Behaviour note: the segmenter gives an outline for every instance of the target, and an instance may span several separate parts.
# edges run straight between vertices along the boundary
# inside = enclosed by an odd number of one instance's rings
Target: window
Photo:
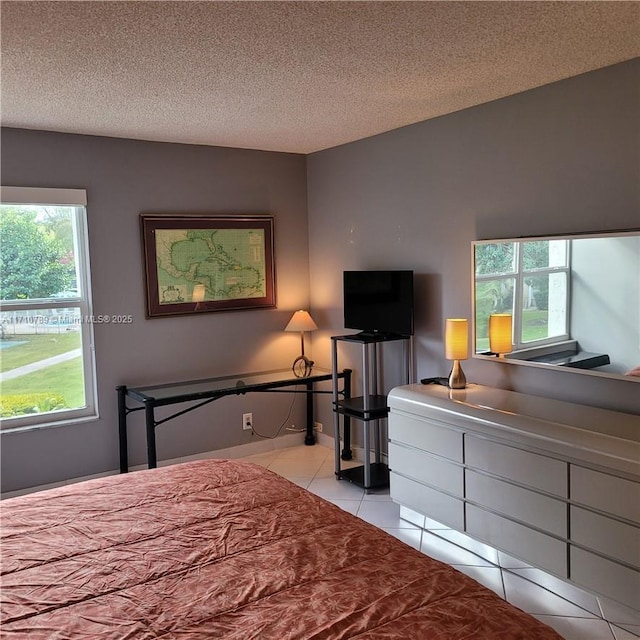
[[[0,209],[0,363],[0,414],[2,429],[37,426],[96,416],[96,400],[88,248],[86,225],[86,195],[85,190],[2,187]]]
[[[565,240],[532,240],[519,242],[479,243],[475,244],[475,272],[476,352],[489,352],[488,321],[490,315],[496,313],[510,313],[513,317],[513,331],[514,351],[568,339],[570,281],[569,277],[570,259],[569,241]]]

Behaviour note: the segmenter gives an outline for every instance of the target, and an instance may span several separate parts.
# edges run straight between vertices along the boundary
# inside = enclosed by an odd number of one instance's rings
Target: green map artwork
[[[266,296],[265,231],[261,229],[156,229],[155,233],[159,304],[231,300]]]

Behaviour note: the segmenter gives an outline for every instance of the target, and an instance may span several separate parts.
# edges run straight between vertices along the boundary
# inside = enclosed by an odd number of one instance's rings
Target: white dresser
[[[415,384],[394,388],[389,395],[389,457],[391,497],[398,503],[478,539],[553,574],[640,610],[640,416],[632,415],[475,385],[457,391],[440,386]]]

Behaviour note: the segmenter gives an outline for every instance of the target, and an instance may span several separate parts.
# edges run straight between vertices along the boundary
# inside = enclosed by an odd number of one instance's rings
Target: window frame
[[[512,319],[512,352],[523,351],[534,348],[563,342],[570,339],[571,303],[571,244],[569,240],[564,240],[566,248],[566,257],[564,266],[553,266],[525,269],[523,245],[529,242],[549,241],[545,238],[532,238],[528,239],[477,241],[473,243],[473,270],[474,282],[473,293],[474,327],[476,322],[475,311],[477,303],[476,296],[478,282],[513,280]],[[564,273],[566,277],[564,330],[562,334],[526,342],[522,341],[523,313],[523,307],[522,302],[525,282],[526,278],[539,275],[550,275],[555,273]],[[513,269],[510,271],[484,274],[476,274],[475,269],[476,253],[478,246],[498,243],[510,244],[514,245]],[[474,329],[474,351],[476,346],[477,337]]]
[[[520,351],[532,348],[566,341],[570,339],[570,334],[569,330],[571,317],[571,244],[569,240],[554,240],[554,242],[565,242],[565,262],[563,266],[555,266],[539,267],[531,269],[524,269],[524,245],[531,242],[551,242],[546,239],[535,239],[527,240],[523,239],[517,242],[516,246],[517,256],[516,289],[514,293],[514,308],[518,300],[517,312],[514,312],[514,323],[513,332],[514,351]],[[556,273],[565,273],[565,299],[564,332],[561,334],[526,342],[522,341],[522,330],[524,309],[522,303],[525,282],[526,278],[539,275],[550,275]]]
[[[85,400],[85,406],[74,409],[65,409],[0,419],[0,432],[19,429],[32,429],[81,422],[98,418],[97,388],[93,323],[90,320],[93,314],[87,218],[87,204],[86,189],[71,189],[1,186],[0,191],[0,201],[1,205],[74,207],[75,211],[74,229],[74,252],[77,252],[76,261],[76,271],[78,279],[78,296],[62,298],[39,298],[26,301],[20,300],[1,301],[2,311],[15,311],[53,309],[79,309]]]

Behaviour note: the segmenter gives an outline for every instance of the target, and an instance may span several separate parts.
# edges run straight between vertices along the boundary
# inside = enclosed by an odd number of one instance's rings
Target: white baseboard
[[[216,458],[224,458],[235,459],[301,445],[304,444],[304,432],[295,432],[272,439],[262,439],[228,448],[209,451],[172,459],[158,461],[159,467],[197,460]],[[88,480],[120,474],[118,468],[113,470],[81,477],[70,478],[65,481],[30,487],[14,491],[0,493],[0,499],[5,499],[44,490],[77,483]],[[137,471],[147,469],[147,464],[131,466],[129,471]],[[329,446],[333,447],[333,437],[331,442]]]
[[[158,467],[167,466],[191,461],[218,458],[235,459],[301,445],[304,445],[305,432],[294,432],[272,439],[262,439],[228,448],[209,451],[172,459],[158,461]],[[21,489],[0,494],[0,499],[5,499],[44,490],[77,483],[88,480],[119,474],[119,468],[105,472],[81,477],[72,478],[65,481]],[[318,445],[334,449],[334,437],[323,433],[316,433],[316,441]],[[364,448],[352,446],[353,459],[360,462],[364,461]],[[129,471],[137,471],[147,469],[147,464],[131,466]],[[387,462],[387,455],[382,455],[382,461]]]
[[[172,459],[159,461],[157,466],[167,466],[191,461],[215,458],[220,458],[235,459],[301,445],[304,444],[304,432],[296,432],[287,434],[271,439],[260,439],[252,442],[223,449],[215,450]],[[139,470],[146,469],[147,465],[139,465],[129,470]]]
[[[316,433],[316,441],[320,445],[334,449],[335,444],[335,440],[333,436],[330,436],[323,433]],[[352,444],[351,448],[353,460],[363,462],[365,458],[364,453],[364,447],[357,447]],[[382,462],[387,463],[387,455],[382,453],[381,458]],[[343,445],[341,441],[341,450]]]
[[[335,440],[333,436],[330,436],[324,433],[315,433],[316,440],[317,444],[333,449]]]

